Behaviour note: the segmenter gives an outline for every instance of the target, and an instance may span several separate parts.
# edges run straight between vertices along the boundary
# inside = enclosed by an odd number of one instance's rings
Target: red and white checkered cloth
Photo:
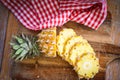
[[[61,26],[65,23],[71,20],[72,21],[76,21],[78,23],[83,24],[93,29],[96,29],[102,24],[106,17],[107,13],[107,5],[106,0],[1,0],[2,3],[11,10],[11,11],[24,26],[29,29],[35,30],[39,30],[52,27],[55,26]]]

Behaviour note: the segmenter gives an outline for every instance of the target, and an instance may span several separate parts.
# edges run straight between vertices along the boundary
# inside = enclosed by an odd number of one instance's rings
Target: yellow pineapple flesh
[[[75,67],[75,71],[77,72],[79,77],[82,78],[87,78],[85,79],[93,78],[96,74],[97,72],[98,74],[99,68],[99,62],[98,58],[94,57],[96,56],[92,54],[87,54],[85,55],[79,59],[78,59],[77,63]]]
[[[78,43],[82,42],[87,43],[87,40],[83,39],[83,37],[81,36],[75,36],[69,39],[64,47],[64,53],[63,53],[66,61],[67,60],[68,61],[69,54],[71,50],[72,47],[77,43]]]
[[[77,43],[73,46],[69,54],[69,59],[67,60],[71,63],[69,64],[75,65],[77,58],[82,58],[80,57],[86,53],[89,54],[94,54],[95,56],[95,53],[93,49],[86,40],[83,40],[83,42]]]
[[[50,57],[56,57],[56,27],[54,27],[52,28],[46,29],[41,31],[38,35],[38,39],[39,47],[41,51],[41,52],[45,53],[45,56]]]
[[[58,55],[62,57],[63,56],[63,52],[64,46],[65,45],[67,40],[72,37],[75,36],[76,36],[76,34],[73,29],[66,29],[66,28],[62,30],[57,37],[57,49]]]

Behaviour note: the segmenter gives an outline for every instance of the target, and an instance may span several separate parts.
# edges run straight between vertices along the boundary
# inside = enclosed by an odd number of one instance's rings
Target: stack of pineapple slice
[[[38,35],[38,39],[39,47],[41,51],[41,52],[45,53],[45,56],[50,57],[56,57],[56,27],[53,27],[53,28],[42,30]]]
[[[83,39],[81,36],[77,36],[75,32],[71,29],[63,29],[59,34],[57,37],[57,51],[59,56],[60,56],[67,61],[73,66],[74,66],[75,71],[77,72],[79,77],[81,78],[85,78],[87,79],[92,78],[94,77],[97,72],[98,74],[99,68],[99,61],[97,57],[96,58],[95,53],[93,49],[90,44],[89,44],[87,40]]]

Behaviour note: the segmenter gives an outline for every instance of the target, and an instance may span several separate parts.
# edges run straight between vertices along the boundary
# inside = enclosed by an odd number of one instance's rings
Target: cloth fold
[[[105,19],[107,15],[107,5],[106,0],[26,0],[1,0],[2,3],[11,11],[24,26],[29,29],[34,30],[39,30],[49,28],[55,26],[61,26],[65,23],[69,21],[74,21],[78,23],[83,24],[93,29],[97,30],[101,24],[102,24]]]

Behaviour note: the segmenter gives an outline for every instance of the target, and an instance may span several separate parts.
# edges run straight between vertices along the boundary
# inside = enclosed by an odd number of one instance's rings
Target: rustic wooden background
[[[66,62],[59,57],[55,58],[48,58],[42,57],[35,59],[30,59],[32,60],[28,63],[29,60],[25,60],[21,63],[15,63],[11,60],[9,55],[10,53],[10,47],[9,43],[12,35],[14,35],[23,32],[27,34],[36,35],[39,31],[36,32],[34,31],[29,30],[23,27],[23,26],[13,15],[5,6],[0,3],[0,80],[10,80],[12,76],[13,80],[78,80],[77,74],[76,74],[71,66]],[[108,62],[114,58],[118,57],[120,54],[120,45],[120,4],[120,0],[108,0],[108,15],[106,20],[105,21],[97,31],[95,31],[84,26],[76,23],[74,22],[70,22],[66,23],[63,27],[70,27],[74,29],[78,35],[82,35],[85,39],[87,39],[95,50],[100,61],[101,69],[99,73],[95,76],[94,80],[105,80],[105,71],[106,65]]]

